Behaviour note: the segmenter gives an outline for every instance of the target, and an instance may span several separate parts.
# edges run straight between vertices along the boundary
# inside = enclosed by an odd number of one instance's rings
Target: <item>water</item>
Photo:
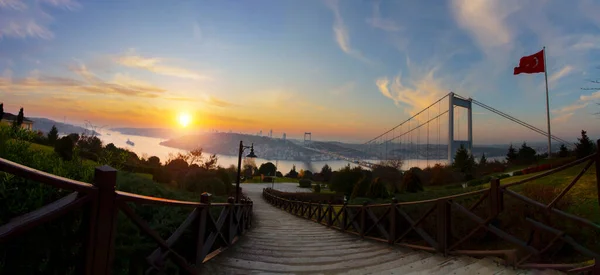
[[[163,164],[169,158],[169,154],[187,153],[187,151],[160,145],[160,142],[167,140],[165,139],[150,137],[125,135],[115,131],[106,130],[102,130],[100,138],[104,144],[112,143],[118,147],[125,148],[136,153],[139,157],[143,157],[147,158],[151,156],[158,156]],[[320,161],[306,162],[302,161],[280,160],[279,161],[259,158],[254,160],[259,167],[261,164],[269,161],[277,165],[279,171],[284,174],[290,171],[295,164],[297,172],[301,169],[316,172],[320,171],[325,164],[328,164],[334,171],[350,164],[352,168],[357,165],[341,160]],[[432,166],[436,163],[446,163],[446,160],[409,159],[411,160],[406,160],[403,168],[414,167],[426,168],[427,165]],[[218,165],[225,167],[232,165],[237,166],[237,156],[225,155],[217,154],[218,158]],[[126,143],[128,139],[135,143],[135,146],[131,146]],[[373,160],[372,163],[377,163],[377,160]],[[260,151],[255,153],[260,156]],[[211,154],[206,152],[205,155]]]

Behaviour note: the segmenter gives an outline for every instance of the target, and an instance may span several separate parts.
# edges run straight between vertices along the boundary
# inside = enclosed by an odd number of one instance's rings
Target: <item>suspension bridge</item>
[[[362,144],[350,148],[346,146],[332,146],[328,143],[313,141],[311,133],[305,133],[304,147],[309,150],[353,163],[368,168],[374,168],[380,161],[397,160],[407,160],[408,167],[412,167],[410,161],[417,161],[424,166],[429,166],[438,163],[444,163],[451,164],[456,151],[462,146],[472,153],[473,148],[473,107],[476,106],[503,119],[546,137],[549,136],[547,132],[533,125],[472,98],[465,98],[455,93],[450,92],[402,122]],[[552,140],[569,146],[573,143],[551,134]]]

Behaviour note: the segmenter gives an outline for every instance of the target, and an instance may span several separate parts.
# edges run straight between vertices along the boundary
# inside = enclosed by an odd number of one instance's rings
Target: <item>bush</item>
[[[517,176],[524,175],[523,171],[519,171],[521,170],[513,172],[513,176]]]
[[[401,190],[404,191],[413,193],[421,191],[423,191],[422,183],[414,169],[410,169],[409,171],[405,172],[403,177]]]
[[[227,195],[226,189],[225,185],[222,180],[203,171],[192,171],[185,176],[184,185],[185,190],[199,194],[205,192],[220,196]]]
[[[371,180],[369,177],[363,176],[354,186],[352,193],[350,197],[352,199],[359,197],[365,197],[369,189],[369,187]]]
[[[499,174],[501,175],[497,175],[496,178],[498,179],[502,179],[507,178],[512,176],[509,174]]]
[[[355,185],[363,176],[363,170],[359,167],[352,168],[351,169],[349,165],[335,172],[333,172],[332,177],[330,183],[330,190],[341,193],[348,196],[352,194]]]
[[[299,187],[306,188],[311,188],[311,184],[312,184],[311,180],[305,179],[300,179],[299,182]]]
[[[262,182],[266,182],[269,183],[274,182],[274,178],[270,176],[267,176],[261,175]]]
[[[63,137],[57,141],[55,145],[54,151],[64,160],[70,161],[73,157],[74,142],[70,138],[66,137]]]
[[[160,183],[166,184],[170,184],[172,180],[172,176],[170,172],[165,168],[164,167],[160,167],[160,168],[155,169],[153,173],[153,180]]]
[[[373,179],[366,194],[369,198],[373,199],[382,198],[387,198],[389,195],[385,186],[382,179],[378,177],[374,179]]]
[[[315,184],[313,187],[314,194],[315,193],[319,193],[321,192],[321,188],[320,184]]]

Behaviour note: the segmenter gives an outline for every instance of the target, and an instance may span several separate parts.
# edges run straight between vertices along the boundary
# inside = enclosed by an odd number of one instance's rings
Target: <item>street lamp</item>
[[[240,141],[239,149],[238,164],[237,178],[236,187],[236,192],[235,203],[239,203],[239,199],[240,189],[239,184],[240,186],[241,168],[241,164],[242,154],[245,149],[251,149],[250,153],[245,157],[253,158],[257,157],[254,152],[253,148],[253,144],[250,146],[244,146],[242,141]]]

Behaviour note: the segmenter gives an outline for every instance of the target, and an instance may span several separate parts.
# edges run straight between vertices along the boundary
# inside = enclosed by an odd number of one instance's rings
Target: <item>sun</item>
[[[191,123],[191,119],[192,119],[190,114],[188,113],[180,113],[177,118],[178,122],[182,127],[186,127]]]

